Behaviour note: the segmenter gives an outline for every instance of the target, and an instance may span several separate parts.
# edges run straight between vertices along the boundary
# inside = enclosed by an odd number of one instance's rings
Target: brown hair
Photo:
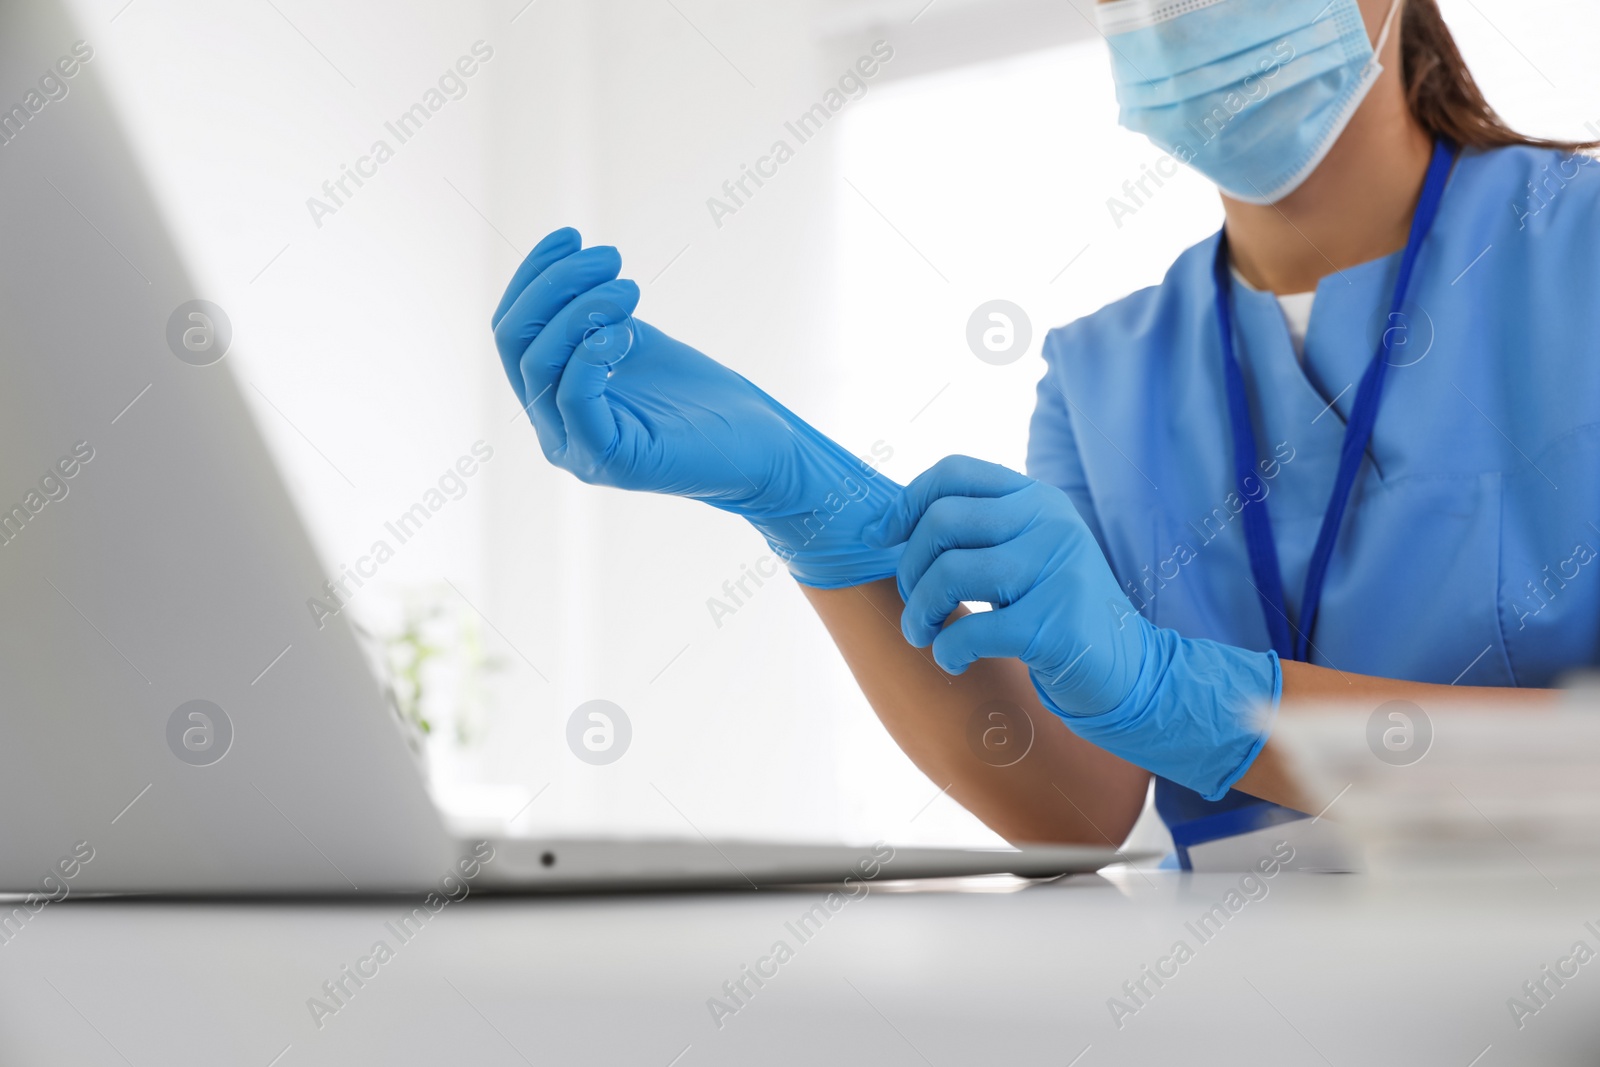
[[[1439,10],[1437,0],[1404,0],[1401,30],[1402,73],[1408,103],[1411,113],[1429,134],[1446,137],[1464,148],[1489,148],[1516,145],[1574,151],[1600,147],[1600,141],[1551,140],[1524,135],[1510,128],[1488,103],[1471,74]]]

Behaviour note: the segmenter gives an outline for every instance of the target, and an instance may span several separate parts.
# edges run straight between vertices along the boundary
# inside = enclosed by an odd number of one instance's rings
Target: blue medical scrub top
[[[1297,620],[1308,564],[1330,496],[1356,384],[1388,328],[1393,350],[1381,407],[1328,570],[1310,661],[1342,671],[1423,682],[1484,686],[1551,686],[1567,671],[1600,663],[1600,161],[1556,151],[1515,147],[1462,153],[1418,262],[1409,300],[1397,322],[1387,322],[1400,253],[1329,275],[1318,284],[1301,365],[1274,295],[1233,286],[1238,352],[1259,445],[1261,478],[1291,615]],[[1158,626],[1255,650],[1270,648],[1261,602],[1253,587],[1240,514],[1255,501],[1236,493],[1212,271],[1217,237],[1184,251],[1162,282],[1048,334],[1028,450],[1029,474],[1066,490],[1091,528],[1134,606]],[[1259,803],[1235,791],[1214,805],[1174,783],[1158,780],[1157,805],[1169,826]]]

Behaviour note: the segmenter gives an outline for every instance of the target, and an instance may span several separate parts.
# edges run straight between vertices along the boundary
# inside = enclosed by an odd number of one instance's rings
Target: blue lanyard
[[[1243,526],[1250,563],[1272,644],[1280,656],[1306,662],[1325,577],[1348,501],[1373,431],[1388,365],[1390,329],[1403,309],[1419,249],[1432,227],[1458,149],[1449,140],[1436,141],[1397,277],[1391,310],[1377,351],[1361,378],[1343,440],[1337,477],[1309,565],[1300,618],[1292,636],[1280,569],[1265,497],[1250,490],[1261,481],[1255,467],[1258,453],[1243,376],[1235,354],[1231,300],[1231,267],[1225,230],[1220,236],[1214,267],[1216,300],[1233,443],[1235,478],[1241,499],[1252,501],[1243,510]]]

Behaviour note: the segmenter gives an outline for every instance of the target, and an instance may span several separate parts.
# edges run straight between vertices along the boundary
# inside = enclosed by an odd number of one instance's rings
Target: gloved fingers
[[[525,384],[518,368],[528,347],[548,326],[559,312],[576,300],[590,297],[600,286],[617,278],[621,269],[621,258],[616,249],[608,246],[598,246],[577,251],[552,263],[526,285],[496,326],[494,332],[497,348],[514,389],[519,389]],[[518,393],[519,401],[526,403],[533,394]],[[551,377],[545,384],[554,385],[555,378]]]
[[[548,234],[530,251],[513,275],[491,319],[491,330],[495,329],[517,298],[531,281],[556,262],[580,250],[582,246],[581,236],[575,228],[563,227]]]
[[[881,520],[862,533],[867,547],[889,547],[906,541],[926,510],[936,500],[948,496],[991,497],[1004,496],[1032,484],[1033,480],[1008,468],[969,457],[957,455],[946,457],[911,481],[889,506]]]
[[[1123,614],[1138,620],[1138,614],[1120,592],[1083,573],[1058,574],[1047,587],[1041,586],[1028,591],[1012,608],[1023,617],[1050,622],[1040,622],[1038,640],[1018,653],[1042,684],[1052,687],[1071,681],[1073,675],[1110,656],[1117,655],[1118,639],[1109,629],[1118,622],[1116,600],[1124,603]],[[1102,647],[1095,657],[1086,657],[1096,642]]]
[[[933,641],[932,654],[936,663],[949,674],[961,675],[974,661],[984,658],[1020,658],[1033,640],[1036,624],[1028,614],[1011,607],[975,613],[963,617],[943,628]]]
[[[567,444],[567,436],[556,394],[556,388],[575,350],[598,328],[629,321],[639,298],[638,286],[630,280],[621,279],[602,283],[556,311],[545,328],[532,340],[521,357],[519,369],[524,385],[525,404],[546,455],[552,456]],[[516,315],[521,298],[505,321]]]
[[[615,414],[605,395],[612,366],[625,356],[634,339],[630,321],[591,328],[577,346],[562,372],[556,391],[556,403],[565,431],[569,459],[577,465],[591,468],[602,464],[611,457],[617,441],[619,429]]]
[[[986,602],[997,605],[1009,604],[1020,598],[1035,582],[1037,566],[1029,557],[1002,547],[975,549],[952,549],[940,554],[907,597],[901,620],[902,634],[915,647],[925,647],[931,644],[950,615],[962,601]]]
[[[963,497],[941,497],[929,505],[908,539],[897,570],[897,586],[904,600],[941,553],[954,548],[987,548],[1007,543],[1023,532],[1031,518],[1031,510],[1020,507],[1010,498],[979,498]]]

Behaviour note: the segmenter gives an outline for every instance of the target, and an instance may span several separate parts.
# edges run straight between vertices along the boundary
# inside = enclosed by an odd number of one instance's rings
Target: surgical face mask
[[[1116,0],[1095,6],[1099,24],[1110,45],[1121,125],[1144,135],[1175,158],[1199,171],[1235,200],[1263,204],[1279,201],[1300,185],[1324,158],[1383,69],[1378,61],[1402,1],[1393,0],[1374,49],[1355,0]]]

